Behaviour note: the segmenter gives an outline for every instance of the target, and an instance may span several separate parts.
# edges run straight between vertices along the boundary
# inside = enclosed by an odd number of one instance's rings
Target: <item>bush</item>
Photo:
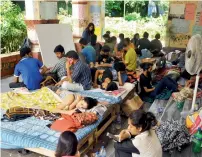
[[[0,3],[1,9],[1,49],[1,53],[7,53],[11,52],[18,51],[24,39],[27,35],[26,24],[25,26],[24,20],[24,16],[19,6],[17,5],[15,5],[9,0],[5,1],[1,1],[1,5]]]
[[[125,20],[130,21],[136,21],[141,19],[140,13],[134,13],[136,12],[129,14],[125,16]]]
[[[141,18],[135,21],[129,21],[125,20],[122,18],[113,18],[105,17],[105,33],[108,29],[113,35],[118,36],[120,32],[125,34],[125,37],[133,38],[133,36],[135,33],[139,33],[141,38],[143,34],[146,30],[149,34],[150,41],[151,40],[155,38],[156,33],[160,33],[161,35],[161,41],[165,42],[166,38],[167,15],[163,16],[158,17],[160,18],[152,18],[144,17],[146,18]]]

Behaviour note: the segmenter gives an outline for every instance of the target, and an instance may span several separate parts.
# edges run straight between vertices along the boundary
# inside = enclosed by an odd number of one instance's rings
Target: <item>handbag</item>
[[[34,116],[34,110],[30,108],[25,108],[17,106],[15,107],[13,107],[7,110],[5,114],[4,114],[2,119],[0,120],[3,121],[7,121],[14,122],[12,121],[22,120],[32,116],[33,114]]]

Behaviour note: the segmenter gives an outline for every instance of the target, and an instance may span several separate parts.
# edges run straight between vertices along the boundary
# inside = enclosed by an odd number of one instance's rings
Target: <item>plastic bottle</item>
[[[99,154],[99,157],[106,157],[106,151],[104,147],[105,146],[102,146]]]
[[[116,129],[119,129],[117,130],[121,129],[121,115],[119,113],[117,116],[116,125]]]
[[[193,141],[193,148],[192,149],[194,153],[200,153],[201,152],[202,140],[202,131],[200,127],[197,132],[194,136]]]
[[[99,152],[96,152],[95,155],[95,157],[100,157]]]

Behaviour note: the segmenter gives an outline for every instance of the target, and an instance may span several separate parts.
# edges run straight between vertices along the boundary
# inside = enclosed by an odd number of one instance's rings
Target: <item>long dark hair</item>
[[[137,36],[139,36],[139,33],[135,33],[137,34],[134,34],[134,39],[138,40],[137,39]]]
[[[60,136],[57,147],[55,157],[70,156],[75,156],[77,152],[78,141],[74,133],[69,131],[64,131],[66,132],[63,132]]]
[[[149,130],[154,126],[158,123],[157,122],[156,118],[153,114],[153,113],[150,112],[146,112],[141,109],[137,110],[136,110],[131,113],[129,117],[131,121],[132,125],[136,126],[138,128],[142,127],[140,128],[142,128],[142,132]]]
[[[95,25],[93,23],[89,23],[86,29],[87,30],[89,34],[94,34],[95,29]],[[93,26],[93,30],[91,31],[88,29],[92,26]]]

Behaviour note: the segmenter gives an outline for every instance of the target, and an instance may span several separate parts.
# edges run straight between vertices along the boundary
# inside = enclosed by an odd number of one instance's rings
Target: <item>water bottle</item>
[[[192,149],[194,153],[200,153],[201,152],[202,140],[202,131],[200,127],[197,132],[194,136],[193,141],[193,148]]]
[[[100,157],[99,152],[96,152],[95,155],[95,157]]]
[[[119,113],[117,116],[116,125],[116,129],[119,129],[117,130],[121,129],[121,115]]]
[[[104,147],[105,146],[102,146],[100,152],[99,157],[106,157],[106,151]]]

